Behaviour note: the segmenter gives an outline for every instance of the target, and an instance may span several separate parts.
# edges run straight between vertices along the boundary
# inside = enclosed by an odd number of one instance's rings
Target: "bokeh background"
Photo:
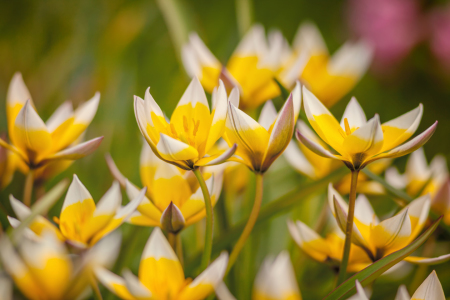
[[[0,18],[0,132],[7,132],[5,106],[7,86],[15,71],[21,71],[42,119],[46,120],[59,104],[70,98],[76,105],[92,97],[96,90],[101,92],[101,101],[97,115],[87,131],[87,138],[103,135],[105,139],[99,149],[92,155],[75,163],[66,171],[47,184],[51,186],[62,178],[77,174],[97,201],[110,185],[112,180],[105,163],[104,154],[110,152],[121,171],[135,183],[139,183],[139,157],[142,141],[133,112],[133,95],[143,96],[146,88],[150,85],[152,95],[169,116],[190,81],[179,60],[179,42],[173,40],[161,9],[165,1],[86,0],[72,1],[46,0],[1,1]],[[258,0],[253,3],[253,21],[262,24],[267,30],[278,29],[291,41],[300,23],[309,19],[318,25],[332,53],[349,38],[364,37],[377,44],[374,64],[358,85],[331,110],[340,117],[351,96],[356,96],[369,117],[378,112],[382,123],[416,107],[420,103],[424,103],[424,114],[418,133],[439,119],[438,130],[424,148],[429,159],[440,152],[450,159],[450,10],[447,1],[384,0],[325,1]],[[240,300],[247,298],[260,263],[267,254],[276,254],[283,249],[290,249],[304,299],[320,299],[329,292],[333,284],[333,271],[305,257],[288,237],[285,220],[294,217],[311,224],[324,198],[322,194],[314,198],[300,202],[294,212],[275,218],[254,233],[250,245],[246,247],[230,287]],[[182,0],[179,7],[186,31],[195,30],[220,61],[226,62],[241,38],[235,1]],[[278,195],[285,194],[303,179],[281,159],[268,175],[264,201],[270,201]],[[135,271],[143,248],[151,229],[123,225],[124,242],[120,264],[129,266]],[[375,286],[373,299],[385,299],[391,297],[399,284],[412,276],[408,274],[406,278],[392,282],[387,279],[379,279]],[[23,175],[17,173],[12,184],[0,193],[2,203],[8,211],[7,195],[12,193],[18,197],[22,194]],[[436,267],[447,295],[450,295],[450,271],[447,264]],[[234,220],[245,216],[249,206],[243,199],[236,199]],[[184,233],[185,251],[189,253],[189,247],[195,247],[194,228]],[[381,212],[387,212],[391,208],[376,204],[381,199],[371,199]],[[61,200],[49,214],[59,214]],[[405,158],[395,161],[400,168],[404,168]],[[7,220],[1,219],[3,226],[7,226]]]

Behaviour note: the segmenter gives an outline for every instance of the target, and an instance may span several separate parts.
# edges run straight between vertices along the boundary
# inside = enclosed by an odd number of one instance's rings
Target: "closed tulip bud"
[[[163,229],[171,233],[176,234],[182,230],[185,226],[185,220],[182,213],[176,205],[172,202],[171,202],[167,208],[166,208],[162,214],[161,219],[161,224]]]

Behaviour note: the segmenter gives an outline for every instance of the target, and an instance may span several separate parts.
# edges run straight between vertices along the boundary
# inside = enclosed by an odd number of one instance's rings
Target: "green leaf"
[[[294,190],[267,204],[261,209],[256,223],[254,229],[255,230],[273,217],[288,211],[293,207],[299,204],[301,200],[316,192],[321,189],[326,188],[329,182],[334,182],[340,179],[350,171],[345,167],[341,167],[325,177],[315,181],[301,184]],[[217,255],[238,239],[248,219],[243,219],[231,228],[227,233],[214,238],[213,251],[213,256]],[[199,266],[202,252],[200,251],[195,254],[187,261],[185,270],[188,274],[194,269]]]
[[[350,296],[355,293],[355,281],[357,280],[364,286],[368,285],[390,268],[411,254],[427,240],[438,226],[442,216],[434,222],[426,231],[410,244],[404,248],[384,257],[351,277],[340,285],[327,296],[323,300],[333,300],[342,299]]]
[[[20,237],[25,229],[29,226],[36,216],[41,215],[47,212],[56,202],[63,194],[67,187],[69,182],[66,179],[61,181],[48,192],[43,196],[39,199],[36,202],[31,208],[31,214],[23,221],[21,223],[18,227],[14,229],[11,226],[8,232],[13,241],[17,241]]]
[[[287,87],[283,87],[285,86],[275,78],[274,79],[280,89],[281,93],[281,95],[284,101],[286,101],[286,98],[287,100],[290,94],[290,92],[285,88]]]

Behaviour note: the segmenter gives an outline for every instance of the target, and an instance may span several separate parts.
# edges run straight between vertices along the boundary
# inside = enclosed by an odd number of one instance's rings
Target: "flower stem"
[[[201,264],[201,270],[204,270],[209,264],[211,256],[212,251],[213,233],[213,212],[211,200],[210,195],[203,177],[199,169],[194,169],[193,171],[198,181],[202,191],[204,197],[206,214],[206,223],[205,238],[205,242],[203,254]]]
[[[184,263],[183,254],[181,241],[181,237],[179,233],[170,233],[169,231],[168,236],[168,240],[172,248],[177,255],[178,258],[182,266]]]
[[[355,206],[356,194],[357,182],[359,170],[352,170],[351,175],[351,183],[349,199],[349,207],[347,221],[346,230],[346,234],[344,248],[338,277],[337,284],[338,285],[345,281],[350,251],[354,217]]]
[[[238,256],[250,234],[257,220],[259,213],[262,201],[263,191],[263,175],[259,173],[256,173],[255,192],[255,198],[251,213],[245,226],[243,231],[231,253],[230,256],[226,273],[227,275],[233,265],[236,261]]]
[[[253,19],[253,5],[252,0],[236,0],[236,14],[239,33],[241,37],[243,37],[251,27]]]
[[[23,202],[24,204],[29,207],[31,206],[31,202],[33,186],[34,182],[34,171],[31,169],[30,169],[26,177],[25,186],[24,185]]]

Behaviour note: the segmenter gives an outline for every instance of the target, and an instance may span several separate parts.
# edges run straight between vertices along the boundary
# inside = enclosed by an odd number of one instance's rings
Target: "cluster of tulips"
[[[384,272],[400,268],[405,263],[431,265],[450,261],[450,254],[433,257],[411,256],[432,234],[438,225],[446,230],[450,224],[450,188],[445,159],[439,155],[428,165],[422,147],[436,131],[437,122],[413,138],[423,115],[423,105],[383,124],[376,113],[369,121],[355,97],[350,99],[340,122],[327,110],[350,91],[369,66],[371,59],[371,48],[362,42],[346,43],[331,57],[318,30],[312,23],[300,25],[292,48],[279,32],[271,32],[267,39],[262,26],[254,26],[242,40],[226,66],[220,63],[196,34],[191,34],[182,51],[183,64],[192,79],[169,120],[147,89],[143,98],[134,95],[134,109],[137,125],[145,140],[140,159],[141,188],[127,179],[108,154],[105,159],[114,180],[109,190],[96,202],[76,174],[67,190],[59,217],[47,218],[45,213],[64,193],[68,184],[62,181],[46,193],[42,192],[43,184],[70,166],[72,162],[90,154],[101,144],[102,137],[83,142],[84,133],[96,114],[100,99],[100,93],[74,110],[69,102],[63,103],[46,122],[41,119],[20,74],[14,75],[8,90],[6,108],[8,138],[0,139],[0,180],[2,188],[10,183],[16,170],[26,174],[22,200],[10,195],[9,201],[14,215],[7,216],[11,226],[0,235],[0,299],[12,299],[12,281],[19,292],[29,299],[80,299],[92,296],[102,300],[102,285],[121,299],[188,300],[205,299],[214,295],[221,300],[236,299],[224,283],[258,220],[264,189],[264,175],[282,154],[291,166],[310,180],[328,183],[328,206],[324,206],[324,221],[333,225],[322,238],[323,226],[311,228],[300,220],[290,220],[285,228],[302,251],[312,259],[337,270],[336,286],[325,299],[368,299],[372,282]],[[254,173],[255,192],[253,206],[229,251],[213,251],[215,212],[222,192],[246,188],[236,177],[246,169]],[[266,258],[254,282],[253,300],[297,300],[302,298],[288,252],[281,252],[278,256]],[[126,268],[120,277],[110,270],[118,254],[121,243],[120,226],[125,222],[138,226],[154,227],[142,253],[137,276]],[[195,268],[198,275],[193,280],[185,277],[183,247],[180,236],[185,228],[193,224],[201,224],[203,241],[201,258]],[[401,286],[395,299],[443,300],[446,296],[434,270],[410,296],[405,286]],[[380,221],[365,194],[390,194],[399,208],[391,217]],[[390,165],[393,159],[411,153],[404,175]],[[278,97],[286,99],[279,110],[271,100]],[[122,207],[122,188],[130,201]],[[260,115],[257,121],[252,117],[261,105]],[[211,95],[211,109],[205,91]]]

